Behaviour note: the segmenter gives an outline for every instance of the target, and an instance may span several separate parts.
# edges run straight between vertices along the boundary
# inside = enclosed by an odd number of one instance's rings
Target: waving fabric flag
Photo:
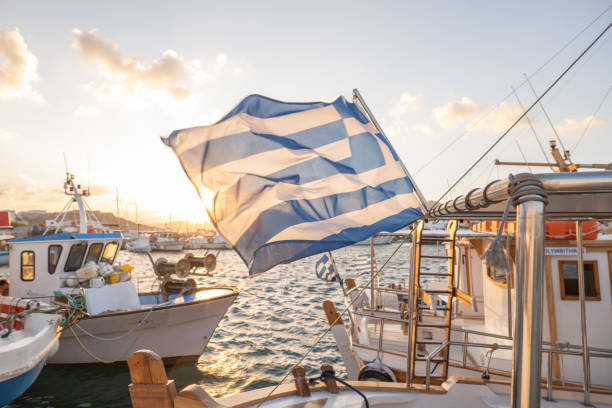
[[[327,252],[316,262],[315,266],[315,270],[317,277],[328,282],[338,282],[343,283],[336,268],[331,253]]]
[[[360,276],[366,274],[370,273],[372,268],[371,257],[370,255],[364,255],[360,255],[356,257],[350,265],[349,269],[355,272],[359,273]],[[374,263],[374,272],[378,271],[377,270],[376,263]]]
[[[341,97],[331,103],[286,103],[251,94],[216,124],[174,131],[163,141],[173,149],[187,175],[201,196],[207,190],[214,192],[212,208],[208,210],[210,218],[223,238],[231,244],[247,265],[251,274],[265,271],[276,265],[353,244],[382,231],[396,231],[422,217],[422,211],[409,178],[391,144],[371,123],[357,106]]]

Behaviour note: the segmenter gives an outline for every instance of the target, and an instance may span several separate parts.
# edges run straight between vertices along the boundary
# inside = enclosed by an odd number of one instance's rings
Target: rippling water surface
[[[180,364],[167,368],[168,377],[175,380],[178,390],[191,383],[203,384],[208,392],[215,397],[277,384],[285,374],[311,347],[314,342],[328,327],[321,303],[327,299],[334,301],[338,310],[343,310],[342,290],[337,283],[329,283],[316,279],[314,265],[319,256],[314,256],[286,265],[282,265],[254,277],[249,277],[246,268],[238,256],[231,250],[219,252],[217,266],[213,277],[198,277],[199,283],[209,285],[230,285],[240,287],[241,293],[220,323],[198,363]],[[92,366],[47,366],[31,388],[8,407],[131,407],[128,391],[129,375],[127,367]],[[332,364],[340,376],[345,376],[345,370],[331,333],[328,333],[303,363],[309,376],[317,375],[323,362]],[[408,278],[409,248],[406,243],[391,260],[381,275],[381,287],[391,283],[399,283]],[[155,281],[151,264],[146,255],[121,251],[116,261],[134,265],[141,290],[148,289]],[[368,246],[353,246],[334,251],[334,257],[343,278],[357,276],[348,269],[355,256],[369,253]],[[375,247],[379,269],[397,247],[397,243]],[[153,258],[164,257],[171,261],[179,259],[184,254],[154,253]],[[366,284],[368,277],[357,277],[358,284]],[[0,275],[6,275],[9,271],[0,268]],[[180,341],[181,333],[176,333],[176,341]]]

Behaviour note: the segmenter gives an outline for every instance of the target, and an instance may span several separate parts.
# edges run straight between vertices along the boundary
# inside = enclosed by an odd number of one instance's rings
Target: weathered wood
[[[344,324],[342,319],[336,310],[335,306],[333,302],[326,299],[323,303],[323,308],[327,318],[330,325],[342,325]]]
[[[330,377],[325,377],[324,382],[326,386],[327,391],[333,394],[337,394],[339,391],[338,386],[335,379]],[[327,371],[333,371],[333,367],[331,365],[325,364],[321,366],[321,370],[322,372]]]
[[[292,372],[296,388],[296,394],[302,397],[306,397],[310,396],[310,392],[308,384],[306,380],[305,374],[305,370],[302,366],[297,366],[292,369]]]
[[[228,406],[216,402],[200,385],[192,384],[181,390],[175,399],[175,408],[225,408]]]
[[[127,362],[132,382],[129,386],[130,395],[133,408],[174,408],[174,399],[177,395],[174,380],[168,380],[166,374],[163,362],[160,356],[153,352],[148,350],[140,350],[135,352],[129,357]]]

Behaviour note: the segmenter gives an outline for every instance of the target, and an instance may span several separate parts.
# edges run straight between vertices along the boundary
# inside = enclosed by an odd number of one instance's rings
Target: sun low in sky
[[[118,190],[122,210],[132,214],[137,204],[141,221],[187,220],[207,221],[205,206],[213,197],[206,193],[202,203],[171,151],[159,139],[175,129],[213,124],[248,94],[258,93],[284,101],[329,101],[358,87],[427,199],[434,200],[510,125],[612,19],[610,1],[572,2],[391,2],[302,2],[182,2],[171,7],[168,3],[144,1],[112,4],[70,1],[57,4],[41,1],[22,3],[3,1],[0,10],[0,209],[59,211],[66,200],[62,193],[66,154],[68,170],[92,188],[91,207],[104,211],[115,211]],[[514,169],[493,167],[493,159],[545,161],[535,135],[546,145],[557,131],[576,162],[612,162],[612,97],[606,98],[612,84],[612,43],[609,32],[542,102],[555,130],[539,106],[507,137],[452,194],[459,195]],[[529,75],[533,91],[523,76]]]

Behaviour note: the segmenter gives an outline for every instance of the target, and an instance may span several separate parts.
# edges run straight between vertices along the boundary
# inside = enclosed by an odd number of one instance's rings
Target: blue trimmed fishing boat
[[[59,345],[58,341],[60,333],[58,329],[59,315],[42,313],[40,303],[32,300],[27,300],[5,296],[0,296],[0,362],[0,406],[4,406],[22,395],[35,381],[48,359],[57,352]]]

